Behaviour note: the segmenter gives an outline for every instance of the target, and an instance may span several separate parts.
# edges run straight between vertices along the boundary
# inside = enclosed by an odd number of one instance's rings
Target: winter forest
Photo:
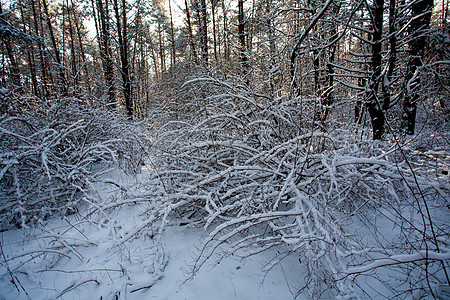
[[[0,299],[450,299],[450,217],[450,33],[449,0],[110,0],[0,0]]]

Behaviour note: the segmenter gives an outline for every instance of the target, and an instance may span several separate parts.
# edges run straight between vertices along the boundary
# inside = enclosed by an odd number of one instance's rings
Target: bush
[[[106,167],[112,164],[121,165],[131,172],[137,171],[145,157],[145,145],[138,128],[115,112],[91,106],[76,98],[65,98],[58,103],[50,102],[41,106],[35,106],[23,109],[21,114],[10,116],[5,115],[0,118],[0,205],[0,227],[3,231],[13,225],[24,227],[37,219],[44,218],[54,214],[70,214],[76,212],[81,194],[88,191],[97,174]],[[27,99],[19,99],[25,103]]]
[[[445,281],[444,262],[449,256],[446,251],[440,252],[439,247],[448,243],[449,224],[434,219],[427,211],[438,211],[448,193],[448,184],[426,172],[433,166],[423,162],[423,157],[414,158],[415,148],[404,148],[393,139],[393,143],[369,141],[355,137],[349,125],[329,129],[330,135],[315,123],[317,101],[298,98],[288,101],[270,98],[228,79],[203,78],[185,83],[191,90],[201,86],[202,91],[222,91],[218,94],[211,93],[202,104],[208,113],[192,117],[190,122],[171,122],[161,129],[159,138],[154,143],[160,159],[159,176],[168,194],[166,209],[190,222],[203,222],[205,228],[213,228],[205,240],[194,268],[194,273],[220,248],[229,254],[248,256],[277,246],[280,254],[268,264],[269,269],[289,255],[297,255],[307,271],[300,277],[305,279],[299,293],[306,292],[313,298],[328,297],[349,298],[364,294],[371,285],[357,280],[359,276],[366,275],[386,287],[385,295],[415,295],[418,289],[430,293]],[[380,268],[389,270],[400,278],[409,270],[413,269],[406,284],[402,279],[386,281]],[[435,161],[441,161],[444,157],[436,154]],[[424,276],[431,279],[427,282],[423,281]]]

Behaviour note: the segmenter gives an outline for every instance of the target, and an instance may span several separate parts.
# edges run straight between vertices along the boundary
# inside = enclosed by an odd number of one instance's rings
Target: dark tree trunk
[[[160,64],[160,68],[162,73],[166,73],[165,56],[164,44],[163,40],[161,24],[158,21],[158,38],[159,46]]]
[[[42,94],[47,97],[49,96],[48,83],[48,78],[46,62],[44,55],[44,51],[43,51],[41,43],[37,43],[38,47],[38,51],[41,75],[42,76],[41,80],[42,84],[43,92]],[[40,22],[40,12],[38,12],[36,5],[35,0],[31,0],[31,5],[33,17],[34,31],[34,32],[36,36],[40,36],[39,24]],[[41,95],[41,92],[37,94]]]
[[[197,63],[197,55],[195,46],[194,39],[191,22],[190,12],[187,0],[185,0],[186,17],[188,28],[189,33],[190,45],[194,62]]]
[[[127,22],[126,11],[126,4],[125,0],[122,0],[122,7],[121,16],[119,13],[118,1],[114,0],[114,8],[116,17],[118,37],[119,47],[119,52],[121,60],[121,69],[122,81],[125,104],[126,109],[128,118],[132,119],[133,115],[133,107],[131,89],[131,82],[129,73],[128,50]],[[119,17],[122,16],[122,18]]]
[[[388,110],[391,102],[391,88],[397,53],[397,44],[396,27],[395,29],[396,23],[396,0],[390,0],[389,9],[389,62],[388,69],[385,75],[385,80],[383,80],[382,89],[383,87],[383,103],[382,108],[385,112]]]
[[[225,5],[225,1],[221,0],[223,15],[223,34],[224,34],[223,38],[224,58],[227,63],[230,59],[230,53],[228,35],[228,25],[227,10]]]
[[[172,9],[171,4],[171,0],[168,0],[169,7],[170,25],[171,43],[171,48],[172,52],[171,59],[171,64],[172,68],[175,66],[176,62],[176,55],[175,40],[174,27]]]
[[[31,46],[27,48],[27,58],[29,66],[31,80],[33,93],[36,97],[39,97],[39,93],[38,86],[36,71],[35,60],[34,51],[32,51]],[[21,0],[19,0],[19,5],[23,27],[24,34],[28,34],[27,25],[28,23],[31,28],[31,21],[29,21],[29,19],[25,17],[24,8],[23,4]]]
[[[208,44],[207,23],[207,12],[206,1],[204,0],[200,0],[200,5],[201,5],[200,9],[201,23],[200,21],[201,27],[201,33],[200,31],[201,37],[201,42],[202,58],[205,63],[209,62],[208,61]]]
[[[412,18],[410,28],[411,39],[410,46],[410,51],[408,63],[408,69],[405,95],[403,108],[404,126],[407,134],[414,134],[415,130],[416,115],[417,109],[417,102],[420,96],[419,94],[420,80],[420,68],[423,64],[423,57],[426,39],[426,34],[428,30],[433,7],[433,0],[417,0],[412,5]]]
[[[43,6],[47,21],[47,25],[49,30],[50,37],[53,48],[55,59],[57,65],[58,81],[58,85],[62,95],[67,97],[67,83],[62,62],[54,33],[52,23],[51,24],[50,16],[47,5],[46,0],[42,0],[43,2]]]
[[[331,106],[334,102],[334,63],[336,54],[337,44],[336,42],[330,46],[328,50],[327,65],[327,75],[326,77],[327,85],[322,96],[322,104],[323,110],[322,114],[321,121],[323,128],[325,128],[325,123],[331,110]],[[338,34],[337,31],[337,27],[336,23],[331,24],[330,36],[330,40],[332,41],[337,38]],[[335,16],[338,14],[340,7],[337,7],[333,12]]]
[[[71,8],[69,5],[69,1],[67,0],[66,3],[66,7],[68,23],[68,27],[70,39],[70,47],[72,59],[71,66],[71,70],[73,81],[73,87],[75,91],[79,85],[78,79],[77,60],[77,56],[75,48],[75,37],[73,27],[73,22],[71,14],[73,11],[73,4]]]
[[[371,75],[368,85],[366,99],[366,105],[371,119],[373,132],[373,139],[375,140],[382,139],[384,131],[385,116],[382,107],[382,102],[378,91],[381,79],[382,55],[381,51],[382,49],[382,39],[383,17],[383,12],[384,0],[375,0],[374,5],[371,9],[372,21],[372,38],[371,42],[372,48]]]
[[[214,57],[217,62],[218,55],[217,57],[217,44],[216,31],[216,27],[215,10],[217,0],[213,0],[211,1],[212,19],[213,37],[214,53]]]
[[[239,50],[240,56],[241,68],[245,77],[248,71],[248,59],[246,53],[246,45],[245,26],[243,2],[243,0],[238,0],[238,36],[240,44]]]
[[[71,0],[72,9],[74,13],[74,20],[80,51],[81,58],[83,62],[84,76],[84,83],[89,93],[90,94],[92,90],[91,89],[88,66],[86,62],[86,52],[83,43],[83,38],[82,38],[80,25],[81,21],[75,13],[74,5],[73,0]]]
[[[99,12],[99,25],[100,29],[99,36],[99,41],[100,55],[102,59],[103,69],[106,85],[107,86],[108,104],[107,105],[112,109],[115,105],[115,90],[114,85],[113,62],[111,56],[111,52],[109,32],[109,24],[108,3],[106,0],[103,6],[103,0],[97,0],[97,8]]]
[[[14,88],[19,92],[21,92],[21,80],[19,68],[16,60],[13,45],[12,47],[11,42],[8,38],[4,38],[3,41],[5,46],[9,61],[10,65],[10,74]],[[6,25],[6,21],[2,18],[0,17],[0,26],[1,25]],[[0,15],[3,15],[3,11],[1,1],[0,4]]]

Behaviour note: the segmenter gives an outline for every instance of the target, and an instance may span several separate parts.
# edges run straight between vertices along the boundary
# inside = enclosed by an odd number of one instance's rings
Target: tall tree
[[[198,0],[200,1],[199,14],[200,16],[199,20],[200,25],[200,29],[199,36],[200,34],[201,51],[202,59],[204,63],[208,63],[208,47],[207,18],[207,11],[206,0]]]
[[[133,117],[133,113],[132,92],[131,81],[129,69],[128,51],[129,39],[127,32],[127,14],[126,1],[122,0],[121,12],[119,14],[119,8],[118,1],[114,0],[114,7],[116,19],[118,37],[119,47],[119,51],[121,62],[121,66],[120,71],[122,78],[123,91],[125,103],[127,114],[130,119]]]
[[[383,22],[384,0],[375,0],[372,7],[371,5],[369,8],[372,24],[371,41],[372,48],[370,68],[371,74],[367,87],[366,104],[371,120],[373,132],[373,140],[381,139],[384,133],[385,117],[382,107],[382,95],[378,92],[382,75],[381,69],[382,67],[382,36]]]
[[[244,8],[243,6],[244,0],[238,0],[238,28],[239,48],[240,60],[242,72],[245,76],[248,71],[248,58],[246,54],[246,38],[245,27]]]
[[[64,67],[61,58],[59,49],[57,43],[51,20],[51,19],[46,0],[42,0],[48,28],[51,42],[53,49],[53,53],[56,63],[57,72],[58,76],[58,86],[63,96],[67,95],[67,82],[64,70]]]
[[[389,5],[389,54],[388,67],[385,73],[383,82],[382,86],[383,92],[383,105],[382,110],[387,111],[391,103],[391,86],[393,82],[393,77],[397,56],[397,36],[396,25],[397,15],[396,0],[390,0]]]
[[[176,56],[175,37],[174,29],[173,16],[172,9],[171,0],[168,0],[169,11],[170,21],[170,28],[171,46],[172,53],[171,56],[171,65],[172,69],[175,65],[176,63]]]
[[[21,92],[21,86],[22,88],[20,72],[13,45],[11,42],[11,38],[12,38],[10,34],[0,34],[1,39],[6,49],[7,54],[9,61],[9,66],[11,79],[14,89],[17,89],[18,92]],[[6,17],[3,12],[2,4],[0,1],[0,26],[7,28],[10,26],[4,18]]]
[[[43,43],[37,42],[38,50],[38,54],[40,62],[39,66],[41,73],[41,79],[43,92],[42,94],[47,97],[50,95],[50,90],[49,92],[48,84],[50,80],[50,76],[48,73],[48,68],[47,64],[46,55],[43,48]],[[39,36],[42,31],[41,21],[41,15],[39,3],[35,3],[35,0],[31,0],[31,5],[33,18],[34,32],[35,36]]]
[[[192,27],[190,12],[189,6],[187,0],[185,0],[185,6],[186,20],[188,28],[190,43],[190,45],[192,53],[193,60],[197,63],[197,55],[194,41],[194,37]]]
[[[217,48],[216,27],[216,8],[218,0],[211,0],[211,8],[212,20],[213,38],[214,56],[214,57],[217,62],[218,57]]]
[[[69,1],[67,0],[66,0],[65,5],[65,11],[67,15],[67,22],[68,20],[67,28],[69,32],[69,44],[71,56],[71,76],[73,80],[72,86],[75,91],[79,85],[79,83],[78,78],[79,80],[78,72],[77,59],[78,55],[76,50],[75,47],[75,41],[76,41],[74,29],[74,7],[69,5]]]
[[[406,134],[414,134],[415,130],[417,107],[417,102],[420,97],[419,91],[420,85],[420,78],[421,68],[423,64],[424,52],[426,41],[426,36],[428,32],[433,8],[433,0],[417,0],[412,3],[411,10],[412,16],[409,30],[410,36],[410,41],[408,67],[406,78],[406,87],[403,106],[405,128]]]
[[[107,95],[108,99],[107,104],[111,108],[115,106],[115,96],[114,75],[114,71],[113,69],[114,63],[112,59],[111,47],[110,44],[109,9],[108,0],[100,0],[96,0],[99,21],[97,37],[98,37],[101,60],[102,60],[103,70],[106,86]]]

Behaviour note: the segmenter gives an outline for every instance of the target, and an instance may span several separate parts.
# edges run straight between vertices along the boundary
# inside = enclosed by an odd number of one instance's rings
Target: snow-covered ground
[[[46,299],[114,299],[116,294],[121,299],[291,299],[292,295],[286,279],[294,275],[301,268],[300,263],[292,258],[277,266],[268,273],[263,268],[269,258],[266,253],[243,260],[235,256],[227,257],[218,264],[214,259],[204,266],[196,276],[190,280],[190,266],[195,258],[196,249],[200,244],[201,230],[175,226],[166,228],[160,245],[156,245],[148,236],[144,236],[121,248],[113,245],[106,229],[97,229],[93,225],[90,231],[83,232],[90,238],[98,240],[97,245],[88,245],[76,248],[76,255],[70,258],[56,254],[59,248],[56,242],[54,248],[55,253],[43,253],[42,246],[54,238],[49,238],[51,234],[43,232],[18,230],[3,233],[2,238],[3,251],[8,260],[22,255],[22,259],[14,259],[9,268],[14,270],[15,281],[19,289],[23,288],[26,292],[17,290],[12,283],[9,272],[3,266],[0,288],[0,296],[6,299],[28,299]],[[64,236],[75,243],[75,237],[69,238],[75,232],[60,232],[68,229],[68,225],[58,221],[50,226],[53,232]],[[133,291],[142,287],[144,289]],[[128,217],[124,212],[123,217]]]
[[[190,140],[180,153],[169,153],[165,159],[170,163],[160,170],[150,156],[146,164],[137,175],[127,175],[115,161],[110,171],[101,172],[107,163],[88,165],[93,175],[83,178],[86,183],[66,205],[73,214],[63,216],[56,214],[44,220],[36,218],[45,214],[30,215],[29,227],[0,232],[0,299],[278,299],[332,299],[340,296],[345,299],[375,299],[396,298],[431,299],[436,296],[448,300],[449,294],[445,273],[450,255],[448,249],[448,173],[439,170],[448,170],[449,149],[413,154],[417,176],[393,155],[395,148],[381,148],[382,145],[358,143],[324,153],[308,154],[311,160],[303,172],[306,177],[296,181],[296,161],[287,162],[281,149],[288,149],[287,153],[296,153],[301,144],[297,143],[303,136],[266,149],[259,150],[233,140],[230,145],[222,144],[221,165],[201,150],[210,142],[198,142],[192,149]],[[426,192],[419,200],[413,188],[417,183]],[[431,220],[436,231],[431,234],[428,224]],[[325,133],[317,132],[314,136],[321,140]],[[227,157],[235,157],[234,163],[226,161]],[[235,158],[250,155],[248,160]],[[264,164],[251,164],[260,159]],[[228,205],[221,199],[230,199]],[[43,210],[52,208],[43,204]]]
[[[123,243],[121,239],[145,221],[145,212],[148,202],[120,206],[104,214],[81,209],[79,213],[64,218],[56,217],[50,220],[40,221],[38,227],[6,231],[0,234],[2,254],[0,273],[0,299],[199,299],[292,299],[297,290],[288,279],[298,277],[303,267],[295,257],[288,257],[269,271],[264,268],[277,253],[275,249],[244,259],[236,255],[228,256],[220,260],[220,251],[213,255],[195,276],[191,276],[192,267],[199,252],[205,232],[202,228],[167,224],[161,235],[157,235],[159,227],[146,227],[133,238]],[[118,193],[114,186],[102,183],[97,185],[97,191],[104,201]],[[115,173],[112,180],[104,180],[129,185],[134,182],[122,174]]]

